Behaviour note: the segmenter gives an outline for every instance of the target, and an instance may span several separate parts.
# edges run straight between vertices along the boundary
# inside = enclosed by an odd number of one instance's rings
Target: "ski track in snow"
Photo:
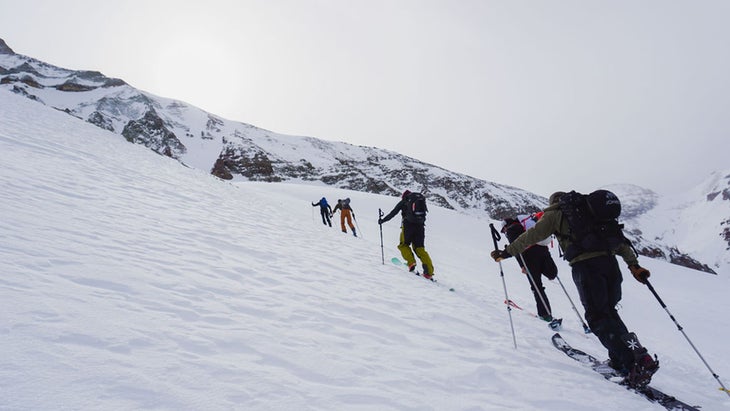
[[[3,192],[0,226],[0,381],[2,410],[112,409],[371,410],[640,410],[661,409],[578,366],[551,346],[549,328],[517,310],[511,311],[519,348],[513,348],[499,267],[490,260],[489,222],[433,207],[428,219],[426,245],[434,260],[439,284],[431,284],[386,261],[397,254],[398,219],[383,225],[386,264],[381,261],[378,207],[388,213],[398,199],[325,187],[256,183],[232,184],[183,166],[79,120],[2,91],[0,95],[0,182]],[[654,382],[656,386],[706,410],[728,409],[730,403],[652,296],[626,273],[622,314],[647,347],[659,354],[662,367]],[[654,286],[727,385],[730,366],[726,353],[728,278],[708,275],[644,258],[641,263],[652,270]],[[564,335],[577,347],[602,357],[606,354],[593,336],[586,336],[558,284],[546,284],[556,314],[564,317]],[[352,197],[360,238],[340,233],[338,213],[331,229],[322,225],[318,210],[309,205],[324,194],[332,204],[337,198]],[[532,312],[534,305],[528,283],[509,259],[502,264],[510,297]],[[579,302],[566,264],[559,262],[561,277],[575,302]]]

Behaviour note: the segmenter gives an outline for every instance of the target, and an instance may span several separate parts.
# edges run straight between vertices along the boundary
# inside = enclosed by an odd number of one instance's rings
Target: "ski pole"
[[[360,238],[362,239],[364,238],[362,234],[362,232],[360,228],[354,212],[352,212],[352,216],[355,223],[356,229],[357,227],[357,232],[360,233]]]
[[[498,247],[498,242],[501,238],[501,236],[492,223],[489,224],[493,241],[495,251],[500,249]],[[513,340],[514,348],[517,349],[516,338],[511,313],[512,309],[508,304],[507,308]],[[500,275],[502,281],[505,294],[505,299],[509,301],[509,299],[501,261],[499,261]]]
[[[382,223],[379,222],[380,233],[381,253],[382,262],[383,266],[385,264],[384,255],[383,238]],[[380,208],[379,210],[379,221],[381,220],[384,215],[384,214]]]
[[[528,278],[534,291],[538,296],[543,306],[550,317],[550,320],[548,324],[549,328],[555,331],[559,330],[560,326],[560,322],[553,318],[550,306],[547,304],[546,297],[544,293],[544,287],[542,290],[538,290],[537,284],[530,271],[522,254],[517,254],[524,267],[527,273]],[[541,317],[537,317],[541,319]]]
[[[712,369],[684,331],[682,326],[679,324],[655,290],[649,281],[646,278],[645,283],[649,289],[656,298],[662,307],[667,313],[671,319],[675,324],[680,332],[684,335],[685,338],[715,379],[717,380],[721,387],[720,390],[724,391],[730,397],[730,392],[723,384],[719,377]]]
[[[518,257],[522,263],[527,273],[527,276],[530,282],[532,287],[538,295],[540,300],[548,315],[552,318],[551,310],[546,301],[544,297],[542,292],[539,291],[535,280],[532,276],[531,272],[528,267],[526,263],[522,254],[520,253]]]
[[[571,305],[573,310],[576,314],[582,324],[585,333],[587,334],[591,333],[591,331],[589,327],[584,321],[576,307],[573,301],[567,291],[559,277],[556,274],[556,278],[567,297]]]

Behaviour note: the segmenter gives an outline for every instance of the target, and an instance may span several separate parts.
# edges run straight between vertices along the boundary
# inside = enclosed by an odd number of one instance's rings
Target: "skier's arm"
[[[628,243],[622,243],[616,251],[616,254],[622,257],[622,258],[626,263],[629,266],[635,265],[638,266],[638,260],[636,255],[631,247]]]
[[[400,211],[402,207],[403,201],[401,200],[390,213],[389,213],[381,219],[381,222],[385,222],[390,220],[391,219]]]

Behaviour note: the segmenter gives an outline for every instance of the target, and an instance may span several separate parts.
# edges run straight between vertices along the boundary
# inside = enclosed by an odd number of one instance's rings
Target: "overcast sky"
[[[0,35],[14,51],[69,69],[97,70],[156,95],[182,100],[225,118],[245,122],[280,133],[302,135],[390,149],[448,169],[495,182],[517,186],[545,196],[557,190],[589,191],[607,183],[633,183],[668,195],[700,184],[712,171],[730,169],[730,1],[614,0],[610,1],[486,0],[396,0],[78,1],[0,0]]]

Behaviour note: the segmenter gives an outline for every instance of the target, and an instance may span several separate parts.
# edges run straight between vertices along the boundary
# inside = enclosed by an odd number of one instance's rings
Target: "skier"
[[[637,257],[629,243],[623,241],[612,251],[580,251],[580,247],[571,237],[571,228],[566,214],[561,206],[561,197],[570,198],[565,192],[556,192],[551,195],[543,216],[533,227],[522,234],[504,249],[491,252],[492,258],[498,262],[524,251],[527,247],[555,233],[562,250],[566,251],[566,257],[572,269],[572,275],[585,311],[585,318],[592,331],[608,351],[609,358],[608,365],[625,375],[624,384],[634,387],[642,387],[648,385],[653,375],[659,368],[658,363],[639,342],[635,333],[629,331],[615,308],[621,297],[621,287],[622,277],[615,254],[620,255],[637,281],[645,283],[650,275],[649,271],[639,265]],[[618,199],[611,193],[604,190],[597,190],[611,195],[603,204],[618,204]],[[579,250],[568,255],[568,250]]]
[[[350,205],[350,198],[343,199],[339,199],[337,204],[333,210],[332,214],[333,214],[340,209],[340,217],[341,229],[343,233],[347,233],[346,224],[347,223],[352,231],[353,235],[357,237],[356,229],[352,221],[352,217],[354,217],[354,212]]]
[[[543,320],[549,323],[554,320],[552,314],[550,302],[546,294],[542,281],[543,275],[550,280],[554,280],[557,276],[558,270],[547,246],[542,242],[530,246],[522,252],[521,258],[517,258],[518,263],[521,268],[522,273],[527,276],[537,307],[538,316]],[[517,239],[526,229],[531,228],[534,224],[542,215],[542,213],[537,213],[534,215],[520,215],[515,218],[509,218],[505,219],[501,232],[505,234],[510,243]],[[549,244],[550,238],[548,238],[547,244]]]
[[[423,195],[419,193],[412,193],[408,190],[405,190],[400,201],[396,205],[391,212],[378,220],[378,224],[381,225],[391,219],[400,211],[402,218],[400,241],[398,247],[411,272],[415,271],[416,265],[416,260],[413,253],[419,258],[422,264],[423,270],[422,276],[427,279],[433,279],[434,273],[434,268],[430,256],[424,247],[425,235],[425,214],[427,211]]]
[[[333,214],[331,206],[328,203],[325,197],[323,197],[316,203],[312,203],[313,207],[319,206],[322,220],[324,225],[332,226],[330,217]]]

